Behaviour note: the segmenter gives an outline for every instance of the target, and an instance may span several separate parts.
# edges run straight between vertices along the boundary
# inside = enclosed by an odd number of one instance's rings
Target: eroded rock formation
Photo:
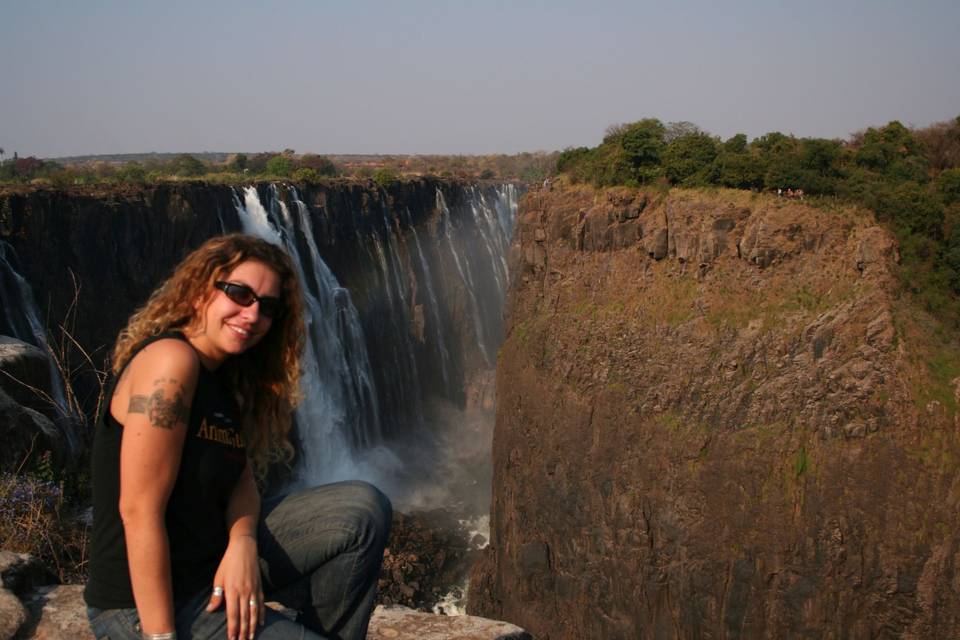
[[[540,638],[954,638],[960,620],[957,525],[960,485],[955,393],[948,343],[934,336],[936,323],[899,298],[893,272],[898,256],[896,242],[868,214],[845,208],[817,208],[746,192],[654,194],[625,189],[602,192],[570,186],[526,195],[511,250],[512,287],[507,310],[507,336],[498,364],[491,546],[473,574],[470,612],[512,620]]]

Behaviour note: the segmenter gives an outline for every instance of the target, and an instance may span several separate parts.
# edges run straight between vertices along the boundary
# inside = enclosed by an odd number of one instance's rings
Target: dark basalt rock
[[[897,241],[862,210],[833,213],[758,195],[742,208],[743,193],[667,193],[631,220],[633,199],[622,190],[612,199],[589,188],[560,184],[524,198],[510,255],[513,281],[507,309],[507,337],[498,360],[491,543],[474,569],[469,612],[511,620],[543,638],[954,638],[960,625],[960,544],[955,533],[960,527],[960,416],[951,401],[960,398],[960,383],[934,365],[945,360],[931,319],[902,296],[895,275]],[[643,230],[628,246],[612,241],[611,233],[633,223]]]

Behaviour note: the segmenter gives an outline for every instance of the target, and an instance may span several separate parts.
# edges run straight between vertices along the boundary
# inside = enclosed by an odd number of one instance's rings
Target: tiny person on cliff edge
[[[261,501],[255,480],[271,462],[288,459],[293,450],[287,439],[292,409],[299,397],[299,357],[304,339],[303,310],[299,286],[290,257],[281,248],[253,237],[235,234],[211,239],[186,257],[121,331],[113,353],[113,375],[95,431],[92,457],[94,518],[89,581],[84,593],[91,626],[96,638],[165,640],[170,639],[326,638],[355,639],[365,638],[391,518],[391,504],[379,490],[363,482],[342,482]],[[302,582],[311,595],[295,622],[264,607],[265,595]]]

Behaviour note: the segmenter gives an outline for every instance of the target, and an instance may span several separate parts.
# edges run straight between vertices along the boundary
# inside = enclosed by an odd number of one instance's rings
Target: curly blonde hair
[[[291,259],[284,249],[252,236],[237,233],[212,238],[188,255],[178,266],[171,277],[156,289],[143,307],[135,312],[119,335],[113,354],[113,371],[118,376],[143,340],[173,330],[186,330],[199,320],[196,305],[200,300],[205,308],[213,294],[215,281],[224,279],[237,265],[250,260],[260,262],[274,270],[280,278],[284,313],[273,320],[269,330],[255,346],[226,360],[220,368],[237,395],[241,410],[248,451],[257,474],[262,477],[271,463],[291,460],[294,451],[288,440],[293,409],[300,401],[300,356],[304,342],[303,305],[299,282]]]

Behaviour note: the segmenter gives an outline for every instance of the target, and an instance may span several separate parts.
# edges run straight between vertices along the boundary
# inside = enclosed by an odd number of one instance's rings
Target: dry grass
[[[17,552],[27,553],[39,559],[58,576],[61,582],[68,583],[82,582],[86,576],[87,550],[90,526],[87,518],[83,517],[83,512],[72,506],[65,497],[64,481],[44,480],[32,474],[24,475],[5,474],[0,477],[0,548]],[[49,452],[39,460],[49,463]]]

